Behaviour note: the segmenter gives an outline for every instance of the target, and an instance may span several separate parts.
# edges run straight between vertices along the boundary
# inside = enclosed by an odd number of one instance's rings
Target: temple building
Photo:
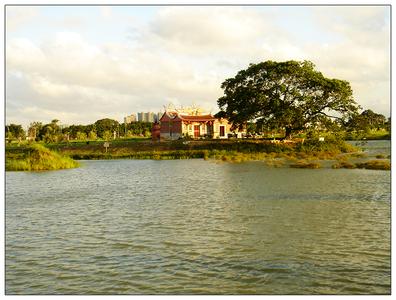
[[[235,137],[242,138],[246,133],[246,129],[240,130],[231,130],[231,124],[225,118],[217,118],[210,114],[201,114],[198,112],[189,112],[174,110],[170,111],[165,111],[165,112],[160,119],[160,135],[162,139],[177,139],[185,137],[195,138],[196,139],[203,138],[226,139],[224,138]]]

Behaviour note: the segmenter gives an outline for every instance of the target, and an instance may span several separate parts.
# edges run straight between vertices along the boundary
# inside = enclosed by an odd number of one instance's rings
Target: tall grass
[[[335,164],[331,165],[333,169],[338,169],[342,168],[351,169],[359,168],[360,169],[381,170],[391,170],[391,164],[389,160],[371,160],[369,161],[357,163],[345,162],[339,162]]]
[[[6,171],[29,171],[52,170],[65,169],[78,167],[79,163],[70,158],[48,149],[42,145],[38,144],[35,144],[26,149],[25,153],[17,158],[15,157],[6,157]]]
[[[357,168],[361,168],[375,170],[391,170],[391,164],[389,160],[372,160],[362,163],[358,163],[356,164]]]
[[[300,160],[293,164],[290,164],[290,167],[293,168],[300,168],[313,169],[317,169],[321,168],[321,164],[317,162],[309,162],[304,160]]]
[[[52,150],[74,159],[152,159],[156,160],[171,159],[183,159],[196,158],[211,159],[236,163],[253,160],[266,162],[270,166],[281,167],[287,161],[307,160],[311,161],[333,159],[344,152],[356,151],[358,150],[341,140],[333,141],[319,142],[315,140],[307,140],[303,143],[272,143],[268,141],[248,140],[219,140],[191,141],[187,143],[180,141],[153,142],[149,141],[128,141],[112,141],[106,153],[102,143],[97,141],[92,143],[76,143],[70,144],[62,143],[46,145]],[[26,153],[32,152],[31,147],[6,148],[6,153],[9,169],[34,169],[38,165],[37,169],[51,168],[47,164],[52,158],[41,159],[37,157],[33,168],[30,159]],[[51,162],[54,168],[59,168],[55,162]]]

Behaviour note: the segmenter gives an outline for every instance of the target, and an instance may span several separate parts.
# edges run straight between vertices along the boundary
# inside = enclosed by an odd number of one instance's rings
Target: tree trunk
[[[284,139],[291,139],[292,128],[291,127],[287,127],[285,128],[286,130]]]

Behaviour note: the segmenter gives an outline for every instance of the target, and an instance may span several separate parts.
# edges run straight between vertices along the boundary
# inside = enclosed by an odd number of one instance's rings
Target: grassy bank
[[[49,146],[54,150],[71,157],[75,159],[113,159],[124,158],[147,159],[213,158],[224,160],[244,161],[247,160],[260,160],[266,157],[281,157],[293,159],[306,159],[311,157],[317,159],[327,159],[332,158],[342,153],[353,152],[358,150],[358,149],[342,141],[333,141],[323,142],[307,141],[303,143],[274,143],[270,141],[248,140],[200,140],[196,141],[166,141],[162,142],[142,141],[135,141],[111,142],[107,152],[102,143],[78,144],[54,144]]]
[[[279,167],[286,165],[297,168],[321,168],[320,160],[331,160],[344,161],[365,155],[358,153],[359,149],[341,140],[329,139],[322,143],[316,140],[307,140],[303,143],[288,143],[259,140],[207,140],[185,141],[173,141],[153,142],[149,140],[118,140],[110,142],[110,147],[105,151],[104,142],[74,143],[55,143],[45,145],[56,153],[79,160],[85,159],[89,160],[96,159],[152,159],[156,160],[201,158],[227,162],[262,161],[270,166]],[[18,154],[23,155],[28,152],[29,146],[6,147],[6,157],[7,161]],[[344,168],[346,165],[340,165],[333,168]],[[11,162],[17,165],[18,162]]]
[[[35,144],[25,148],[23,151],[15,152],[6,152],[6,171],[31,171],[52,170],[65,169],[78,167],[79,163],[70,158],[50,150],[42,145],[38,144]]]
[[[104,147],[104,142],[74,143],[58,143],[46,144],[45,146],[51,150],[74,159],[113,159],[124,158],[147,159],[214,158],[219,158],[223,160],[254,160],[261,159],[265,157],[274,158],[284,157],[292,159],[306,159],[311,157],[317,159],[327,159],[332,158],[342,153],[353,152],[358,150],[358,149],[342,141],[332,142],[333,141],[323,142],[307,141],[303,143],[288,143],[254,140],[208,140],[186,141],[175,141],[153,142],[148,140],[132,141],[119,140],[121,141],[111,141],[107,151]],[[25,154],[30,151],[31,145],[6,147],[6,158],[11,158],[16,155]]]

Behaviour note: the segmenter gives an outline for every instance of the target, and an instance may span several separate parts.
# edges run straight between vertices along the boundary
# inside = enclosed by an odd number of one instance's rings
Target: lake
[[[6,249],[5,294],[349,294],[390,294],[391,283],[390,244],[390,171],[324,168],[319,170],[268,167],[264,162],[250,162],[237,164],[194,159],[165,161],[133,160],[82,161],[81,169],[41,172],[6,172]],[[380,142],[366,144],[369,149],[381,148],[381,152],[389,153],[390,141]]]

